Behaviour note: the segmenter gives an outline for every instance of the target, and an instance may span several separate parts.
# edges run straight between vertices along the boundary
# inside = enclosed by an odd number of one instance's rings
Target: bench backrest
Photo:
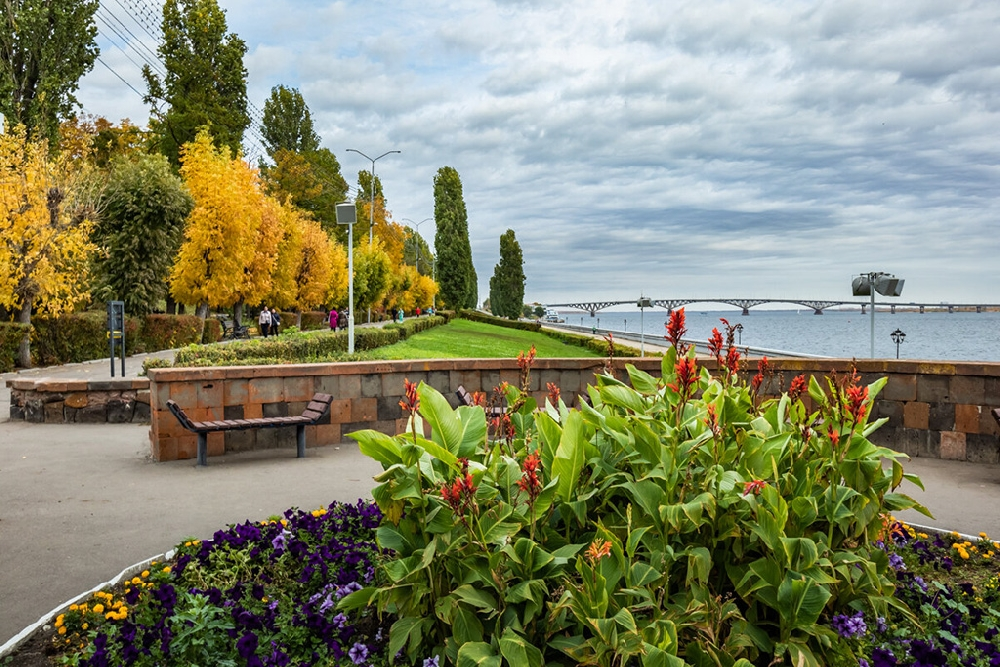
[[[332,395],[321,393],[315,393],[301,415],[308,418],[315,423],[324,416],[329,409],[333,399]]]
[[[196,431],[192,421],[176,403],[172,400],[168,400],[166,404],[171,413],[176,417],[181,425],[186,429],[192,431]]]

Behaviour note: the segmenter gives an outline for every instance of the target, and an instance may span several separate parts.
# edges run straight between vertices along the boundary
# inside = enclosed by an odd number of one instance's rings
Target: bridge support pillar
[[[948,305],[948,312],[950,313],[954,313],[954,306],[950,305]]]
[[[895,304],[891,304],[890,309],[891,307],[891,314],[895,314],[896,310],[896,308]]]
[[[595,317],[595,315],[596,311],[592,310],[590,312],[589,310],[590,316],[591,318]]]
[[[862,315],[866,314],[866,310],[867,308],[866,304],[861,304],[861,313]]]
[[[818,309],[814,309],[814,315],[822,315],[824,310],[816,308]]]
[[[742,311],[742,315],[744,316],[748,316],[749,314],[749,309],[746,307],[744,307]]]
[[[924,305],[920,305],[919,307],[919,311],[922,315],[925,311],[925,307]]]
[[[982,307],[981,305],[977,305],[976,307],[976,311],[977,313],[981,313],[982,311]]]

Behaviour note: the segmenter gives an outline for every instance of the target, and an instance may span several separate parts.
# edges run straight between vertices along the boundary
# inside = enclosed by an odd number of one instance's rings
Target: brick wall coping
[[[12,390],[61,393],[68,392],[136,390],[149,389],[149,378],[130,378],[103,380],[65,379],[42,377],[34,378],[16,378],[6,381],[6,386]]]

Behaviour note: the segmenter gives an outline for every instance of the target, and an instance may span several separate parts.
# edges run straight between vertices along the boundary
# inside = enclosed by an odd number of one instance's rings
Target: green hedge
[[[0,322],[0,372],[8,372],[13,370],[16,364],[19,346],[26,332],[30,334],[32,326],[11,322]]]
[[[459,310],[456,315],[461,318],[493,325],[503,327],[528,331],[537,332],[541,331],[541,325],[537,322],[526,322],[497,317],[473,310]]]
[[[607,342],[601,338],[596,338],[580,334],[545,329],[541,333],[547,336],[563,342],[570,345],[575,345],[586,348],[603,356],[607,356]],[[640,357],[640,351],[634,348],[624,344],[616,338],[615,343],[615,357]]]
[[[386,324],[384,328],[386,329],[399,331],[401,340],[404,340],[417,333],[439,326],[446,324],[448,320],[444,317],[435,315],[431,316],[404,320],[404,323],[392,323]]]
[[[222,338],[223,331],[221,322],[217,319],[213,317],[210,317],[205,320],[203,333],[201,342],[205,344],[214,343],[220,341]]]
[[[174,367],[193,366],[218,366],[305,363],[342,360],[348,357],[348,332],[297,333],[230,343],[225,345],[189,346],[178,351],[175,357]],[[398,342],[402,338],[398,329],[357,328],[355,332],[355,352],[362,352]]]
[[[194,315],[175,315],[153,314],[143,318],[140,333],[140,345],[147,351],[154,351],[172,349],[202,341],[204,321]]]
[[[328,329],[327,314],[321,311],[304,311],[301,315],[301,323],[300,330],[304,331]],[[295,323],[294,315],[293,313],[291,323]],[[284,322],[285,315],[282,313],[282,321]]]

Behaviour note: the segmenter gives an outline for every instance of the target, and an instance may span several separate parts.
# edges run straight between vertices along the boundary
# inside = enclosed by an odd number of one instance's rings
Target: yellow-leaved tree
[[[0,137],[0,308],[17,313],[17,322],[30,324],[33,309],[53,314],[73,309],[88,298],[87,256],[95,249],[89,240],[93,214],[85,184],[93,181],[84,164],[73,163],[66,153],[51,155],[46,141],[28,141],[23,126],[6,129]],[[30,341],[26,335],[19,348],[18,363],[24,367],[31,366]]]
[[[181,174],[196,204],[185,225],[184,238],[170,277],[172,295],[181,303],[197,304],[197,314],[204,319],[210,307],[228,307],[237,303],[247,290],[247,270],[255,265],[264,209],[254,171],[240,157],[232,158],[227,148],[216,149],[207,130],[202,129],[195,140],[185,145],[182,152]]]
[[[272,283],[272,291],[267,300],[282,309],[293,309],[297,315],[296,326],[301,326],[301,311],[326,304],[332,285],[336,282],[344,282],[346,292],[346,271],[339,259],[343,252],[337,252],[337,244],[330,239],[319,223],[305,216],[301,210],[287,203],[281,207],[283,237],[279,245],[277,265]]]

